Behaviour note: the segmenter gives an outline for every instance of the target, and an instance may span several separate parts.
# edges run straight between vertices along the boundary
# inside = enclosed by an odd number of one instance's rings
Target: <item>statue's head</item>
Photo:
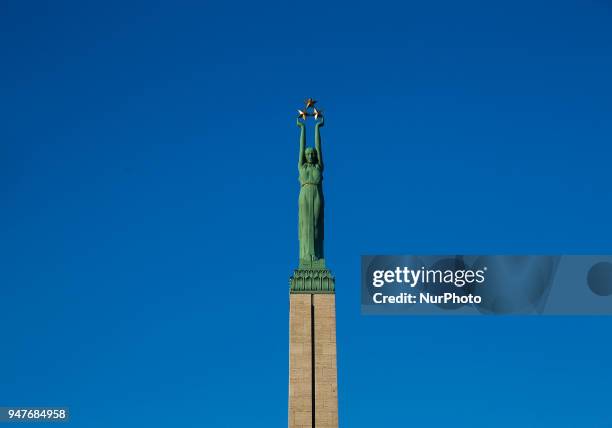
[[[316,163],[317,159],[317,152],[315,148],[310,147],[305,150],[305,156],[306,160],[309,164],[313,164]]]

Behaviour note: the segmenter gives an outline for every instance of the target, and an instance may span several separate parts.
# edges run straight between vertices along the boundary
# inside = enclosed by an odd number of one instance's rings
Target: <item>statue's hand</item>
[[[320,120],[316,122],[316,127],[320,127],[324,126],[324,118],[325,117],[321,116]]]
[[[296,120],[297,126],[301,128],[304,128],[304,123],[301,121],[300,120],[299,116]]]

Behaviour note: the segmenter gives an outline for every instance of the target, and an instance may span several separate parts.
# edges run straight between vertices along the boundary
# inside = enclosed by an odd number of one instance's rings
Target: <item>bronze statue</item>
[[[301,185],[299,196],[298,235],[300,247],[300,263],[306,262],[310,263],[324,258],[323,251],[324,229],[324,201],[322,184],[323,162],[320,133],[319,128],[324,125],[324,120],[321,112],[315,108],[313,113],[308,113],[308,108],[314,106],[315,100],[307,99],[305,111],[298,110],[297,124],[300,128],[300,145],[298,167],[300,185]],[[307,116],[314,116],[316,121],[315,128],[315,147],[306,147],[305,124],[299,118],[306,119]]]

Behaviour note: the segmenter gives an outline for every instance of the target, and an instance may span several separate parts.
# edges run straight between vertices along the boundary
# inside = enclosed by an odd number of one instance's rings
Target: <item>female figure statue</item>
[[[304,123],[297,119],[297,125],[301,128],[300,135],[300,146],[298,168],[300,185],[299,202],[299,218],[298,235],[300,247],[300,265],[304,262],[309,263],[323,258],[324,218],[324,202],[322,184],[323,161],[319,128],[325,124],[322,115],[320,120],[315,123],[315,148],[310,147],[306,148],[305,127]]]

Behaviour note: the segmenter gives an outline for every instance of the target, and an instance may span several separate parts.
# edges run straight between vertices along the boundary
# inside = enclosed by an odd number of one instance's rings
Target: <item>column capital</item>
[[[313,294],[335,294],[335,279],[330,270],[326,268],[309,268],[301,267],[294,270],[294,274],[289,278],[290,294],[297,294],[304,293]]]

